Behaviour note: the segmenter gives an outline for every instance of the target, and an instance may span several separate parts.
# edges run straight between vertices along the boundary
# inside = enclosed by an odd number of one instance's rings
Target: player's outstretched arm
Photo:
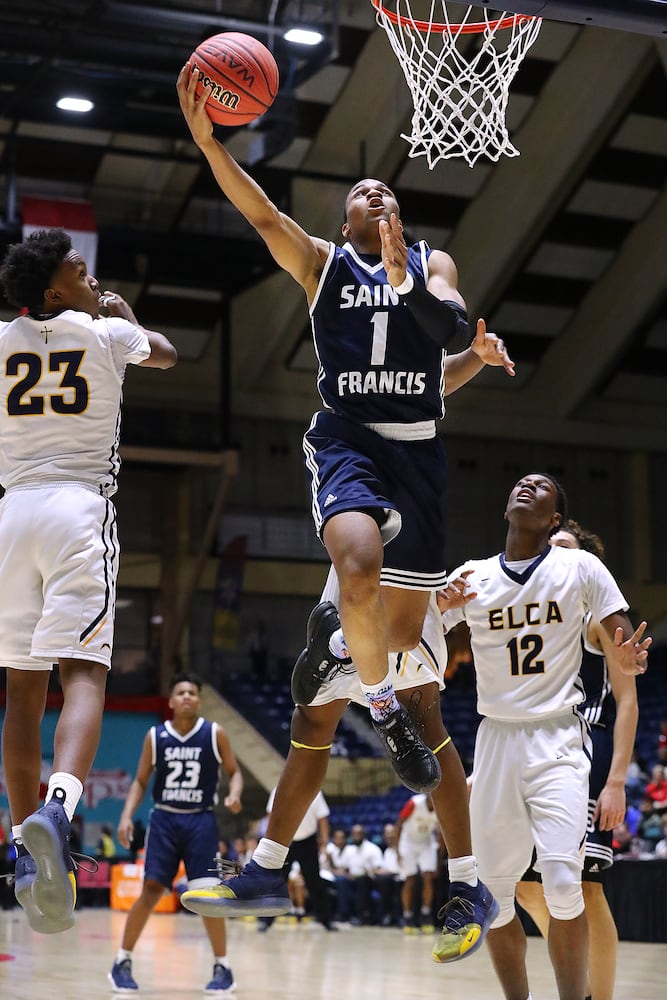
[[[101,297],[101,304],[108,312],[109,316],[122,318],[140,328],[147,336],[151,350],[151,355],[142,362],[140,362],[140,366],[164,369],[172,368],[177,362],[178,358],[176,349],[164,334],[146,329],[138,320],[129,304],[117,293],[110,291],[105,291]]]
[[[221,189],[237,209],[256,230],[265,242],[276,262],[303,286],[310,298],[314,291],[329,248],[326,241],[311,237],[293,220],[279,210],[262,189],[241,167],[213,135],[213,124],[207,113],[205,99],[198,100],[195,94],[197,75],[188,61],[180,72],[177,82],[177,91],[181,109],[196,144],[204,154]]]
[[[151,731],[150,729],[145,736],[135,776],[128,792],[117,828],[117,837],[122,846],[129,850],[132,842],[134,830],[133,821],[134,814],[142,800],[153,770]]]
[[[611,830],[622,822],[625,816],[626,806],[625,781],[634,746],[638,719],[638,704],[636,678],[620,672],[613,650],[613,642],[603,627],[598,622],[591,622],[588,631],[588,639],[603,652],[607,663],[609,678],[616,707],[616,716],[613,729],[613,747],[612,758],[606,781],[597,801],[593,819],[598,822],[602,830]]]

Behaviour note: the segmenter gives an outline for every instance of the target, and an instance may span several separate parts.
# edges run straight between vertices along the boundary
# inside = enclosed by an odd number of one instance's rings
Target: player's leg
[[[410,858],[402,858],[402,870],[404,873],[404,881],[401,890],[402,915],[404,931],[408,933],[415,931],[416,927],[414,908],[414,903],[416,872],[412,869],[412,863]],[[406,867],[408,864],[410,868]]]
[[[21,834],[25,847],[35,862],[36,870],[32,890],[33,901],[46,918],[56,923],[69,923],[76,899],[76,882],[70,848],[70,824],[100,740],[107,667],[97,662],[60,658],[60,676],[64,699],[54,738],[54,768],[49,780],[44,806],[31,814],[22,822]]]
[[[590,737],[578,717],[565,716],[535,724],[524,751],[527,765],[531,767],[531,778],[526,781],[526,798],[546,902],[550,915],[548,947],[557,982],[560,1000],[576,1000],[584,995],[588,962],[588,927],[581,884],[582,856],[581,848],[585,839],[588,819],[589,771],[591,751]]]
[[[613,1000],[618,944],[618,932],[604,892],[603,884],[599,881],[589,881],[584,873],[583,882],[583,890],[590,937],[588,959],[590,987],[588,993],[596,1000]]]
[[[273,916],[289,911],[290,903],[286,882],[282,871],[294,835],[308,808],[321,788],[326,773],[332,741],[338,724],[347,704],[347,699],[339,699],[317,706],[297,706],[293,714],[290,750],[279,780],[265,835],[260,841],[251,861],[246,865],[240,875],[227,879],[213,887],[190,889],[182,895],[181,902],[186,908],[202,915],[215,917],[253,915]]]
[[[494,898],[486,939],[493,964],[506,997],[510,1000],[527,1000],[528,988],[525,961],[525,935],[516,914],[514,899],[515,886],[530,860],[533,845],[529,821],[522,794],[522,756],[514,727],[487,718],[482,720],[478,729],[475,751],[475,764],[470,801],[470,818],[472,837],[481,878]],[[473,946],[480,946],[483,934],[479,938]],[[432,956],[438,961],[437,945]]]
[[[40,727],[45,709],[50,670],[29,670],[8,668],[6,672],[6,706],[2,732],[2,758],[10,812],[13,827],[18,827],[24,819],[38,808],[40,803],[39,791],[42,756]]]
[[[41,912],[53,919],[70,919],[76,896],[76,883],[69,845],[70,824],[100,740],[106,680],[111,658],[118,552],[113,503],[96,493],[74,485],[62,489],[35,489],[36,497],[31,501],[35,535],[39,538],[39,564],[43,591],[42,614],[33,632],[31,655],[39,660],[59,661],[63,703],[54,738],[54,769],[50,777],[44,806],[25,820],[22,826],[23,842],[38,866],[32,894]]]
[[[17,851],[14,887],[16,898],[24,910],[31,928],[39,933],[55,933],[71,927],[75,921],[70,913],[45,916],[33,898],[33,888],[37,875],[37,865],[23,841],[22,822],[39,808],[40,775],[42,759],[40,728],[45,706],[50,670],[22,670],[9,668],[7,672],[6,710],[2,733],[2,756],[12,827],[13,838]]]
[[[402,489],[398,470],[405,479],[410,479],[411,458],[397,451],[397,444],[362,426],[354,426],[332,414],[318,414],[304,438],[305,464],[310,473],[315,523],[332,560],[339,586],[338,609],[342,631],[327,607],[316,609],[308,623],[308,645],[295,664],[292,687],[297,703],[311,703],[321,683],[350,656],[353,660],[371,712],[372,721],[400,780],[415,791],[431,791],[440,778],[437,763],[398,704],[387,669],[389,630],[380,586],[385,546],[401,531],[403,498],[415,494],[415,479],[410,490]],[[424,592],[400,599],[412,609],[402,619],[415,631],[404,630],[403,639],[397,631],[397,649],[408,648],[418,640],[433,576],[409,565],[391,585],[419,590],[423,582]],[[437,546],[429,539],[431,553]],[[312,618],[323,611],[316,624]]]
[[[331,929],[331,905],[327,883],[320,877],[319,855],[317,835],[313,835],[302,840],[292,842],[289,854],[299,862],[304,883],[307,890],[311,905],[318,920],[326,929]]]
[[[519,918],[515,914],[509,923],[490,929],[487,938],[487,945],[494,969],[502,988],[506,1000],[527,1000],[530,994],[526,966],[527,939]]]
[[[516,886],[516,898],[519,903],[532,919],[546,941],[548,937],[549,921],[549,912],[546,906],[542,885],[540,881],[527,881],[522,879]]]
[[[170,890],[179,865],[181,854],[179,847],[181,817],[164,811],[152,810],[146,841],[146,851],[144,865],[144,877],[141,891],[128,913],[124,926],[121,943],[107,978],[118,992],[133,992],[139,990],[132,969],[133,951],[155,907],[165,892]]]
[[[213,971],[212,977],[205,988],[205,994],[218,995],[225,992],[230,993],[236,990],[236,984],[227,957],[227,946],[226,923],[224,919],[203,917],[203,922],[211,947],[214,958]]]
[[[430,933],[434,931],[433,920],[434,877],[435,873],[433,870],[426,870],[422,868],[421,874],[422,882],[422,891],[420,921],[420,928],[423,933]]]

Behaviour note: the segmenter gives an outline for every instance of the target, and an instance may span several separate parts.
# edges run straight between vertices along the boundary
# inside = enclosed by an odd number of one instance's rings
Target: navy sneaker
[[[14,891],[17,900],[25,912],[31,929],[39,933],[47,934],[58,933],[69,929],[74,926],[75,920],[72,912],[61,919],[55,920],[44,915],[34,902],[33,895],[33,886],[37,873],[37,866],[34,860],[27,851],[23,844],[18,844],[17,849],[17,856],[14,875]]]
[[[66,794],[57,788],[51,800],[22,823],[21,834],[24,846],[34,860],[36,868],[32,885],[32,901],[37,908],[52,925],[64,924],[71,919],[76,899],[76,882],[73,862],[69,847],[70,824],[62,804]]]
[[[434,754],[422,742],[408,712],[400,705],[383,723],[372,720],[373,727],[382,740],[387,754],[397,775],[405,786],[417,793],[430,793],[437,787],[441,779],[440,766]]]
[[[259,916],[276,916],[289,912],[291,905],[287,885],[280,869],[267,869],[250,860],[238,875],[223,881],[217,885],[191,889],[181,894],[180,901],[185,908],[202,916],[212,917]]]
[[[115,961],[110,972],[108,974],[108,978],[113,987],[113,993],[123,994],[136,993],[139,989],[138,985],[132,975],[132,964],[131,959],[125,959],[120,962]]]
[[[236,988],[236,984],[231,970],[219,963],[215,963],[213,969],[213,977],[205,988],[205,994],[211,994],[216,995],[222,992],[232,993]]]
[[[473,953],[481,946],[489,928],[499,914],[499,905],[489,890],[483,882],[479,881],[476,887],[461,882],[453,882],[450,886],[450,900],[440,911],[437,917],[444,918],[443,929],[432,951],[432,959],[439,963],[451,962],[464,958]]]
[[[348,673],[354,670],[351,659],[340,659],[334,656],[329,649],[329,639],[340,626],[340,619],[335,605],[328,601],[317,605],[310,614],[307,625],[307,646],[297,658],[291,677],[291,692],[295,704],[307,705],[311,703],[324,683],[333,678],[339,671],[347,669]]]

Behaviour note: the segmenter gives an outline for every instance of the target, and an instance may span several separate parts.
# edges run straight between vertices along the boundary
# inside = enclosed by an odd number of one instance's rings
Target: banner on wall
[[[94,853],[102,825],[109,825],[115,831],[126,797],[133,779],[147,730],[162,719],[160,712],[105,711],[100,744],[76,811],[82,822],[84,846],[88,853]],[[57,710],[47,710],[42,723],[41,732],[43,749],[51,751],[53,738],[59,715]],[[42,761],[39,795],[43,798],[47,788],[48,778],[53,769],[53,760],[45,756]],[[149,789],[134,816],[146,822],[153,801]],[[0,812],[9,812],[4,771],[0,766]],[[5,714],[0,709],[0,725]],[[119,855],[124,853],[118,844]]]
[[[88,274],[96,275],[96,264],[98,240],[96,221],[93,205],[89,202],[33,197],[22,197],[21,205],[23,228],[22,235],[24,240],[33,232],[44,229],[62,228],[68,232],[72,239],[73,248],[79,252],[86,262]]]
[[[248,535],[239,535],[232,539],[225,548],[220,558],[218,569],[214,599],[212,642],[213,650],[235,650],[238,644],[240,620],[240,607],[248,539]]]

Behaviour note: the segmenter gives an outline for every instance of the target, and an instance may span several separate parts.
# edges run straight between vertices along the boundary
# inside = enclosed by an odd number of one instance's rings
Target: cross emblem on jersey
[[[45,335],[45,344],[48,343],[48,334],[53,332],[52,330],[46,327],[46,324],[44,328],[41,332]]]

